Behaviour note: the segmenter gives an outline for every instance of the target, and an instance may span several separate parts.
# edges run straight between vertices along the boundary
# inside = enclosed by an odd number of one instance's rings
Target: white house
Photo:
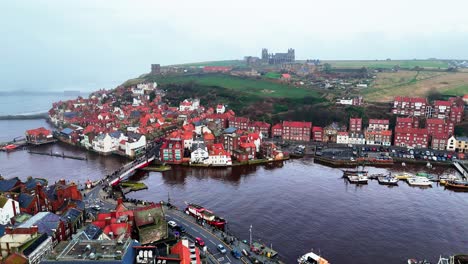
[[[342,98],[344,99],[339,99],[335,102],[338,104],[345,105],[353,105],[353,99],[346,99]]]
[[[232,165],[232,161],[231,156],[229,152],[223,149],[222,145],[215,144],[211,150],[209,152],[209,156],[206,164],[210,164],[216,166],[228,166]]]
[[[338,132],[338,134],[336,136],[336,143],[341,144],[349,144],[349,137],[348,132]]]
[[[204,135],[206,133],[212,134],[212,132],[208,127],[203,124],[196,124],[195,127],[195,133],[198,135]]]
[[[225,106],[221,104],[218,104],[216,108],[216,113],[221,113],[221,114],[225,112]]]
[[[200,106],[200,100],[198,99],[185,99],[184,101],[180,103],[179,110],[180,111],[190,111],[197,110]]]
[[[2,225],[6,225],[11,223],[10,219],[20,213],[20,209],[19,204],[18,202],[10,198],[0,196],[0,224]]]
[[[118,144],[114,144],[114,142],[111,136],[107,133],[105,134],[101,134],[96,137],[93,141],[92,146],[93,144],[93,150],[97,151],[97,152],[105,154],[109,154],[113,151],[117,149]]]
[[[125,153],[126,155],[131,157],[135,156],[135,151],[146,146],[146,138],[144,135],[133,133],[129,132],[131,133],[126,134],[128,135],[128,139],[125,144]]]
[[[363,133],[353,132],[351,132],[348,137],[348,144],[359,145],[364,145],[365,143],[365,137]]]
[[[448,151],[455,151],[457,147],[457,139],[453,136],[452,136],[448,139],[447,143],[446,148]]]
[[[198,138],[193,141],[191,151],[191,163],[201,163],[208,164],[209,154],[209,153],[203,139],[202,138]]]

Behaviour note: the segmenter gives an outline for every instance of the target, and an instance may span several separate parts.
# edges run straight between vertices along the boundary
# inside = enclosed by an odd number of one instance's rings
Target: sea
[[[201,204],[228,220],[228,229],[242,239],[248,239],[251,224],[253,239],[276,249],[284,263],[295,263],[299,256],[311,251],[319,253],[332,263],[407,263],[408,258],[427,259],[435,263],[440,255],[446,256],[458,253],[468,253],[468,193],[450,191],[434,182],[433,188],[413,188],[402,182],[392,187],[379,185],[375,180],[366,185],[353,185],[343,179],[341,170],[314,163],[313,158],[306,158],[264,165],[227,168],[197,168],[175,167],[170,171],[161,173],[155,172],[137,174],[135,179],[142,181],[148,186],[147,190],[131,193],[127,197],[153,201],[170,200],[177,206],[183,208],[186,202]],[[29,176],[47,178],[51,183],[63,178],[80,183],[100,178],[128,161],[120,157],[96,155],[68,145],[56,144],[37,147],[38,151],[56,152],[88,157],[87,161],[36,155],[20,150],[10,153],[0,152],[0,173],[4,178],[15,177],[25,179]],[[41,126],[51,128],[45,120],[17,120],[13,121],[0,121],[0,138],[7,139],[23,135],[25,130]],[[407,171],[415,173],[421,171],[441,175],[457,173],[453,168],[414,166],[381,168],[368,167],[369,173],[391,173]],[[22,105],[23,113],[41,107]],[[46,104],[35,98],[39,104]]]

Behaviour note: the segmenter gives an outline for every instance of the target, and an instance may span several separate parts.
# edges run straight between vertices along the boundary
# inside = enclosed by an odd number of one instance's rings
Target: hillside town
[[[370,119],[365,121],[360,117],[350,117],[348,124],[332,123],[323,127],[301,121],[285,121],[273,124],[236,115],[228,106],[221,104],[205,106],[196,98],[182,100],[178,106],[171,106],[164,101],[165,91],[158,89],[157,83],[142,83],[128,87],[121,86],[111,91],[101,90],[90,95],[90,97],[55,103],[49,113],[51,122],[60,129],[55,133],[58,139],[103,155],[114,154],[134,158],[145,151],[146,145],[157,139],[164,139],[160,153],[162,163],[216,166],[227,166],[246,163],[257,159],[278,160],[286,158],[288,153],[283,153],[280,144],[285,142],[381,146],[394,146],[408,148],[427,148],[463,153],[468,152],[468,138],[455,135],[456,126],[463,121],[467,97],[451,97],[447,101],[437,100],[430,102],[425,98],[407,97],[395,97],[388,111],[395,117],[394,121],[387,119]],[[49,139],[52,132],[40,129],[27,131],[27,137],[34,141]]]

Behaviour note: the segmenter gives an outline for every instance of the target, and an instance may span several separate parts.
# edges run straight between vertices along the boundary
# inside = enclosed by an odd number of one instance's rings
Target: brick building
[[[249,128],[249,124],[250,122],[249,118],[243,117],[231,117],[228,119],[228,123],[229,127],[234,127],[238,129],[245,130],[246,130]]]
[[[312,124],[311,122],[307,122],[287,121],[283,121],[283,132],[282,136],[283,140],[304,141],[310,141],[311,135],[310,137],[311,132]]]
[[[368,130],[388,130],[389,128],[389,120],[387,119],[369,119],[369,123]]]
[[[418,128],[419,126],[419,119],[414,117],[397,117],[396,122],[396,124],[395,128]]]
[[[318,126],[313,126],[312,131],[312,140],[315,142],[322,142],[323,140],[323,128]]]
[[[362,129],[362,118],[350,118],[349,127],[349,131],[352,132],[360,132]]]
[[[392,109],[392,113],[398,115],[424,116],[426,112],[427,102],[426,98],[414,97],[406,97],[398,96],[394,98],[394,100]]]
[[[426,128],[395,128],[394,144],[395,146],[404,147],[423,148],[427,148],[429,139],[428,133]]]

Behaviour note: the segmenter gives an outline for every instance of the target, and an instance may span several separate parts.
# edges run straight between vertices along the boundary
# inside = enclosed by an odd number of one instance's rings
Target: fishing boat
[[[385,175],[387,176],[381,176],[377,177],[379,184],[386,185],[398,185],[398,183],[399,179],[395,177],[390,175]]]
[[[7,145],[0,149],[7,152],[8,152],[12,151],[18,148],[18,146],[14,144],[9,144],[11,145]]]
[[[448,175],[450,176],[441,176],[439,177],[439,181],[441,185],[446,185],[446,183],[450,181],[454,181],[457,180],[457,177],[453,175]]]
[[[367,176],[368,172],[369,171],[356,169],[354,170],[344,169],[343,171],[342,169],[344,176],[359,174],[363,174]]]
[[[366,175],[362,174],[356,174],[354,175],[349,175],[347,176],[348,180],[352,183],[361,184],[367,184],[368,182],[368,177]]]
[[[211,211],[199,205],[195,204],[185,203],[187,204],[187,208],[185,210],[186,214],[191,215],[197,219],[217,228],[224,230],[226,223],[227,223],[225,219],[216,215]]]
[[[298,263],[301,264],[329,264],[329,262],[327,260],[320,256],[312,252],[310,252],[298,258]]]
[[[401,173],[399,173],[395,175],[396,178],[400,180],[407,180],[407,179],[415,177],[413,174],[405,172]]]
[[[408,184],[412,186],[432,186],[432,182],[428,179],[424,177],[412,177],[407,179]]]
[[[445,183],[445,187],[450,189],[454,189],[467,190],[468,192],[468,181],[466,180],[450,180]]]
[[[432,181],[436,181],[438,180],[437,177],[431,174],[429,174],[425,172],[420,172],[416,173],[416,176],[420,177],[424,177]]]

